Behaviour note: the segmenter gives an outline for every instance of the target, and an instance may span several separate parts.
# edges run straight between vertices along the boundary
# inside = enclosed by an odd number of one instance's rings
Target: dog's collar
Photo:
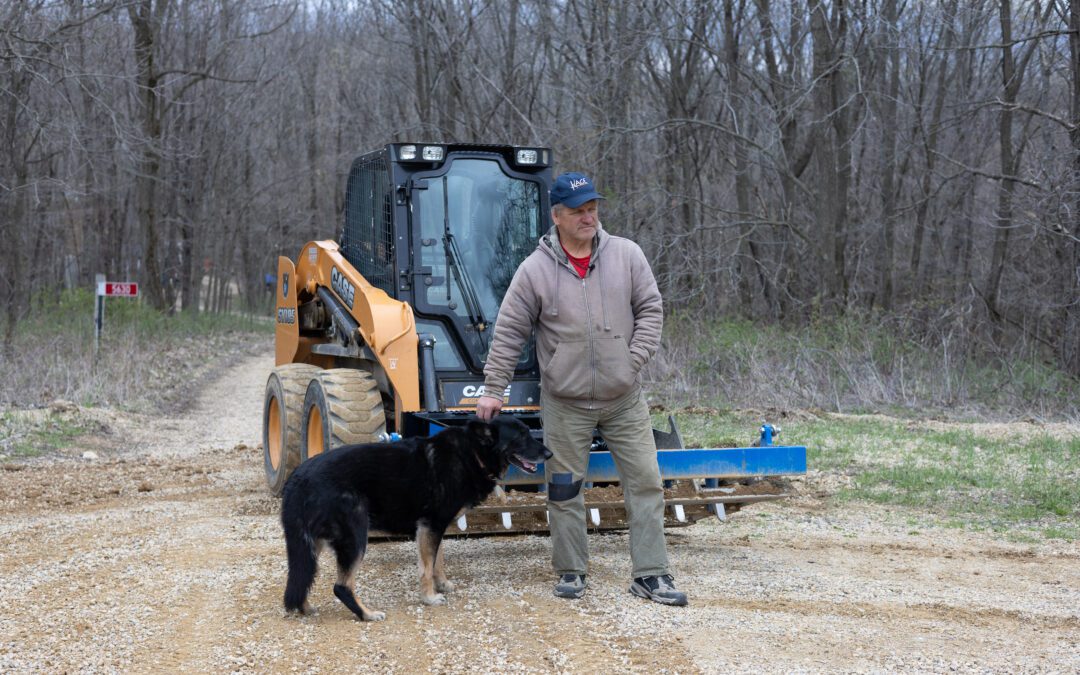
[[[474,456],[477,461],[482,469],[488,474],[488,478],[492,480],[498,480],[500,476],[498,473],[493,472],[489,466],[485,463],[476,450],[474,450]]]

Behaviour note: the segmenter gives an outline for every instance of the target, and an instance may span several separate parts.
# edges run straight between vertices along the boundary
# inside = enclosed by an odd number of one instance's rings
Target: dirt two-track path
[[[382,623],[359,623],[331,594],[333,560],[327,552],[312,596],[319,614],[303,618],[285,615],[281,605],[285,562],[276,501],[266,494],[259,446],[261,403],[270,356],[249,357],[220,373],[187,412],[174,418],[109,414],[99,433],[82,438],[59,457],[5,463],[0,471],[0,672],[585,672],[962,671],[983,672],[1080,671],[1080,545],[1066,542],[1019,544],[979,533],[912,526],[908,515],[880,508],[835,504],[825,493],[826,476],[799,483],[803,496],[783,504],[757,505],[727,519],[668,532],[676,583],[691,596],[689,608],[661,607],[628,595],[627,535],[593,535],[589,593],[579,602],[553,598],[547,537],[452,539],[447,545],[447,571],[457,585],[447,606],[423,607],[418,600],[414,551],[411,542],[374,543],[358,577],[361,596],[388,616]]]

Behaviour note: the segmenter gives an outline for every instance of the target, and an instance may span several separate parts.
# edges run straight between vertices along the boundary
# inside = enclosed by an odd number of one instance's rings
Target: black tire
[[[268,486],[273,496],[280,496],[288,478],[300,462],[301,425],[304,397],[309,383],[321,369],[308,364],[288,364],[275,369],[268,378],[265,392],[263,415],[263,443],[264,467]]]
[[[368,371],[346,368],[322,370],[309,382],[303,402],[300,437],[300,460],[304,461],[318,454],[346,445],[378,441],[386,428],[386,418],[382,398],[376,380]]]

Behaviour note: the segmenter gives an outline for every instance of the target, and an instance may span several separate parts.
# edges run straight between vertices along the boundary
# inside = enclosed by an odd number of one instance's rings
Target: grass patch
[[[150,411],[183,407],[199,384],[223,361],[258,348],[270,347],[274,327],[269,318],[233,314],[163,315],[137,300],[115,299],[106,301],[106,320],[98,351],[94,352],[93,321],[94,296],[89,290],[76,290],[53,296],[36,297],[27,319],[18,325],[10,358],[0,359],[0,409],[38,407],[59,398],[86,406],[114,406],[131,410]]]
[[[1069,541],[1074,541],[1080,537],[1080,529],[1076,526],[1056,526],[1045,528],[1042,532],[1043,536],[1048,539],[1057,539]]]
[[[10,412],[0,413],[0,454],[10,458],[31,458],[52,452],[68,445],[71,440],[90,431],[93,425],[81,420],[63,415],[48,415],[37,421],[31,420],[27,415]]]
[[[876,412],[903,417],[938,415],[961,419],[1028,416],[1044,419],[1080,419],[1080,379],[1051,366],[1034,344],[1027,350],[1005,351],[976,341],[960,326],[931,322],[918,329],[905,317],[868,314],[814,321],[806,325],[784,326],[737,319],[706,321],[676,313],[666,319],[662,350],[647,372],[658,397],[672,405],[696,404],[724,408],[814,409],[859,414]]]
[[[906,527],[918,529],[922,516],[940,526],[1060,539],[1075,540],[1080,534],[1076,521],[1080,514],[1080,432],[1070,437],[1052,436],[1029,424],[984,426],[958,423],[943,430],[916,421],[875,416],[831,417],[804,420],[794,419],[785,423],[778,444],[806,446],[810,469],[846,477],[845,485],[832,496],[840,503],[854,501],[908,508]],[[754,440],[760,419],[730,411],[696,411],[692,408],[675,413],[685,443],[702,447],[723,447],[729,439],[744,447]],[[655,421],[666,426],[666,417],[657,414]]]

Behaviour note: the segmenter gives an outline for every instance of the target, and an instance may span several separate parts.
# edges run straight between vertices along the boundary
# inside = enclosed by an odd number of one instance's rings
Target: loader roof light
[[[422,151],[422,160],[435,162],[442,161],[444,154],[444,148],[441,146],[423,146]]]
[[[515,164],[522,167],[545,167],[549,165],[549,150],[545,148],[539,148],[519,147],[514,149],[513,159]]]
[[[417,156],[417,149],[415,145],[403,145],[399,147],[398,156],[399,160],[415,160]]]

